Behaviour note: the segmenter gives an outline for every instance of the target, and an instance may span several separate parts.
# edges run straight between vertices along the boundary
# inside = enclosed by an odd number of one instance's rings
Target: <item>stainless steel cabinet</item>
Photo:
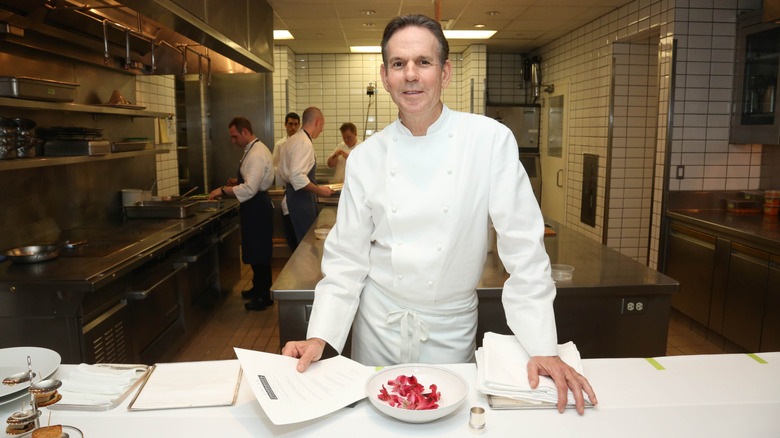
[[[760,350],[763,351],[780,351],[780,257],[774,255],[770,257],[768,278],[766,296],[766,303],[764,309],[764,314]]]
[[[737,61],[735,65],[734,84],[734,96],[730,137],[731,143],[740,144],[780,144],[780,115],[777,110],[777,103],[780,83],[780,26],[774,23],[762,23],[760,10],[740,15],[739,19],[737,41]]]
[[[709,324],[713,277],[715,266],[717,237],[677,225],[670,225],[667,246],[667,253],[665,274],[679,281],[680,285],[679,292],[672,296],[672,306],[697,322],[705,326]]]
[[[759,351],[769,268],[769,254],[765,252],[741,245],[732,243],[729,264],[723,323],[723,336],[749,351]]]

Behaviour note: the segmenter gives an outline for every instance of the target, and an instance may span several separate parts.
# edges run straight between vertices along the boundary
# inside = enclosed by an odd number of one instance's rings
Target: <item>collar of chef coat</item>
[[[441,129],[445,126],[448,119],[450,115],[450,109],[445,105],[443,103],[442,111],[438,119],[432,124],[428,128],[425,135],[430,135]],[[410,130],[405,126],[399,116],[398,130],[405,135],[413,136]]]

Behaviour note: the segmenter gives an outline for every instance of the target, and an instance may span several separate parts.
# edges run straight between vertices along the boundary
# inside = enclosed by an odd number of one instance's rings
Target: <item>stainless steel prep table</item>
[[[574,231],[553,223],[557,236],[543,239],[552,263],[570,264],[576,268],[572,281],[558,282],[555,306],[559,342],[572,340],[576,343],[583,357],[645,357],[666,355],[666,350],[671,294],[677,291],[679,285],[676,281]],[[324,240],[316,240],[313,229],[334,224],[336,219],[336,207],[324,207],[317,219],[272,286],[273,296],[279,303],[280,340],[282,346],[286,341],[304,339],[312,304],[314,287],[321,278],[320,265]],[[485,331],[509,333],[500,299],[504,281],[509,278],[497,254],[493,252],[487,255],[482,277],[477,289],[479,300],[479,322],[477,338],[479,344]],[[627,311],[628,303],[641,303],[642,311]]]

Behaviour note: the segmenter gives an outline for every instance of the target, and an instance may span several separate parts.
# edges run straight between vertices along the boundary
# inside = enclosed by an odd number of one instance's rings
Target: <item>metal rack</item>
[[[31,382],[28,390],[30,394],[30,405],[31,409],[22,409],[13,413],[7,420],[7,424],[19,426],[22,431],[17,433],[25,433],[31,431],[40,427],[39,419],[41,415],[40,407],[48,406],[56,403],[61,400],[62,396],[56,392],[63,383],[59,380],[53,379],[41,380],[35,384],[34,379],[37,375],[32,371],[31,358],[27,356],[28,371],[19,373],[5,378],[2,383],[9,386],[27,382]],[[45,400],[39,402],[39,397]]]

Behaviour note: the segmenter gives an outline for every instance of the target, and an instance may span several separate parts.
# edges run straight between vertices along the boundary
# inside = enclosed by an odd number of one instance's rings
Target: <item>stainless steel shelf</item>
[[[169,149],[148,149],[139,151],[108,153],[110,154],[95,156],[77,156],[55,157],[47,157],[25,158],[0,161],[0,172],[11,170],[25,169],[63,165],[67,165],[80,163],[133,158],[137,156],[168,153]]]
[[[167,118],[172,117],[172,114],[160,112],[156,112],[144,110],[112,107],[72,103],[53,102],[39,101],[23,99],[0,97],[0,107],[16,108],[33,110],[60,111],[78,112],[95,114],[118,115],[138,117],[146,117]]]

